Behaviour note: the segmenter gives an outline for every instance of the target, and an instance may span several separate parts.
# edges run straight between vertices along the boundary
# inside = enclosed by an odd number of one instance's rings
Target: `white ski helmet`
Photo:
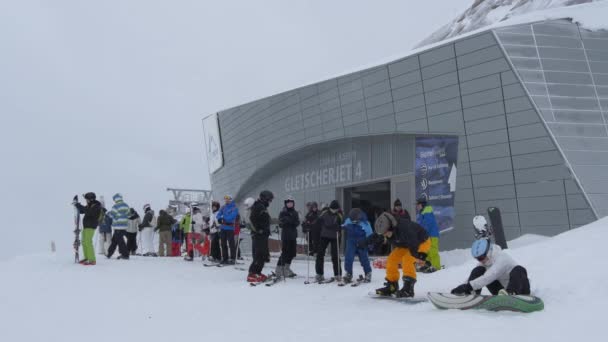
[[[253,205],[255,201],[254,198],[250,197],[244,200],[244,205],[246,209],[250,209]]]
[[[484,216],[480,215],[473,217],[473,224],[476,230],[481,231],[486,231],[487,229],[487,222]]]

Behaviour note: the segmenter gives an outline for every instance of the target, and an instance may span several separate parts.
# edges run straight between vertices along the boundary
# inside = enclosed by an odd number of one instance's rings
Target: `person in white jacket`
[[[474,291],[479,295],[485,286],[492,295],[504,294],[513,295],[530,295],[530,285],[526,269],[518,264],[506,253],[502,251],[500,247],[492,243],[491,238],[481,238],[473,243],[471,250],[472,256],[479,261],[478,266],[473,269],[469,277],[467,282],[453,289],[451,293],[457,295],[465,295],[470,294]]]
[[[203,216],[199,207],[193,207],[191,220],[192,232],[187,234],[186,239],[187,237],[187,251],[188,255],[186,256],[185,260],[192,261],[194,257],[194,250],[197,250],[202,256],[204,252],[203,246],[206,236],[203,230],[205,224]]]
[[[142,222],[138,226],[141,235],[142,251],[142,256],[158,256],[154,247],[154,229],[156,226],[156,220],[154,211],[151,208],[150,204],[146,204],[143,206],[144,214],[145,212]]]

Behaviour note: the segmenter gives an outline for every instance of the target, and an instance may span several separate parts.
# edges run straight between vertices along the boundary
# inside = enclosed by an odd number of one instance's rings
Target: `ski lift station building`
[[[378,210],[390,208],[397,197],[412,214],[416,198],[425,197],[433,207],[442,231],[441,248],[445,249],[468,246],[472,239],[472,218],[477,214],[487,214],[487,207],[500,207],[507,240],[526,234],[554,235],[588,223],[608,214],[608,31],[588,31],[567,20],[552,20],[491,29],[435,46],[389,63],[278,94],[216,113],[203,119],[205,139],[214,199],[230,193],[240,204],[247,197],[256,197],[263,188],[273,191],[276,197],[270,209],[271,216],[277,217],[286,196],[294,196],[298,211],[305,212],[305,202],[327,203],[337,198],[346,212],[354,206],[363,208],[371,219]]]

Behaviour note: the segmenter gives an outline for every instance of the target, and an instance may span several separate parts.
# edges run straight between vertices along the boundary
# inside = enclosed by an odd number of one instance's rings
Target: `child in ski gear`
[[[416,208],[418,213],[417,216],[417,222],[425,228],[431,240],[431,247],[428,253],[427,259],[435,270],[441,270],[441,264],[439,252],[439,227],[436,220],[432,206],[428,205],[426,198],[421,198],[417,200]]]
[[[181,256],[182,252],[181,252],[183,241],[183,232],[181,228],[181,222],[175,221],[171,227],[171,251],[169,256],[176,257]]]
[[[98,253],[103,255],[107,255],[108,249],[111,243],[112,231],[112,218],[106,213],[108,212],[105,206],[105,202],[102,195],[100,198],[100,202],[102,207],[101,212],[102,219],[99,225],[98,236]]]
[[[142,237],[141,241],[143,246],[142,247],[143,256],[155,256],[157,255],[155,251],[153,243],[155,230],[154,229],[156,225],[155,214],[151,208],[150,204],[143,205],[144,215],[142,222],[138,226]]]
[[[309,254],[311,256],[315,255],[317,248],[319,244],[321,229],[321,223],[319,220],[319,213],[318,206],[317,202],[311,202],[307,205],[308,211],[302,224],[302,229],[305,234],[308,234]]]
[[[373,234],[372,229],[365,213],[359,208],[352,208],[342,227],[345,231],[346,235],[345,256],[345,270],[346,272],[343,278],[343,283],[350,283],[353,279],[353,265],[355,256],[358,256],[365,273],[365,282],[371,282],[371,273],[372,271],[368,255],[368,250],[366,246],[360,247],[358,246]]]
[[[259,198],[252,206],[249,220],[251,224],[251,231],[254,253],[252,262],[249,268],[249,273],[247,279],[248,282],[264,282],[268,277],[262,273],[268,252],[268,238],[270,234],[270,216],[268,212],[268,208],[274,197],[273,193],[267,190],[263,190],[260,194]]]
[[[392,214],[395,217],[402,217],[411,220],[411,217],[408,211],[403,208],[402,203],[400,199],[396,199],[393,205]]]
[[[385,287],[376,290],[376,294],[388,296],[393,295],[399,297],[414,297],[414,286],[416,282],[416,274],[415,263],[424,263],[431,245],[431,242],[425,229],[417,223],[402,217],[394,217],[390,212],[385,212],[376,219],[375,228],[377,234],[383,235],[386,241],[391,243],[393,249],[387,258],[386,271],[386,280]],[[401,264],[403,275],[403,288],[398,290],[399,271],[399,264]]]
[[[187,234],[186,238],[187,246],[187,254],[186,260],[193,260],[194,256],[194,252],[195,248],[202,256],[203,254],[203,246],[202,244],[205,240],[205,235],[203,231],[204,222],[203,217],[199,208],[197,206],[192,208],[193,213],[190,224],[192,228],[192,232]]]
[[[141,221],[139,214],[135,210],[134,208],[130,208],[130,213],[128,226],[126,231],[127,241],[127,248],[130,254],[131,255],[135,255],[138,247],[137,244],[137,237],[138,227]]]
[[[239,216],[238,209],[231,196],[229,195],[224,196],[225,204],[218,212],[216,215],[217,220],[220,224],[220,235],[222,254],[222,264],[234,264],[236,259],[236,252],[234,236],[234,227],[238,214]]]
[[[451,293],[457,295],[463,295],[470,294],[474,291],[479,295],[484,286],[488,289],[492,295],[504,294],[515,295],[530,295],[530,285],[526,269],[515,262],[507,253],[503,252],[499,246],[492,243],[491,238],[481,238],[473,243],[471,250],[472,256],[479,261],[478,266],[473,269],[469,277],[467,282],[453,289]]]
[[[84,195],[87,204],[85,207],[76,201],[74,204],[80,214],[84,214],[82,223],[83,225],[83,229],[81,234],[82,246],[84,254],[84,259],[78,261],[80,264],[89,265],[96,265],[96,260],[93,243],[93,236],[98,225],[102,214],[102,210],[101,203],[96,200],[96,196],[93,192],[89,192]]]
[[[125,243],[126,231],[129,223],[130,207],[124,202],[121,194],[117,193],[112,197],[115,203],[108,215],[110,215],[112,219],[112,226],[114,233],[112,237],[112,241],[108,249],[107,259],[111,258],[117,246],[120,254],[119,259],[129,259],[129,252]]]
[[[295,209],[295,202],[293,198],[289,197],[284,202],[284,206],[279,215],[279,227],[282,229],[281,234],[281,242],[282,250],[276,268],[276,273],[278,277],[295,277],[296,275],[290,268],[293,258],[295,258],[297,250],[297,228],[300,224],[299,214]]]
[[[319,246],[318,246],[315,266],[316,276],[315,281],[320,282],[324,280],[324,262],[325,252],[329,244],[330,245],[334,276],[338,281],[341,280],[341,269],[338,252],[338,244],[339,234],[343,220],[340,210],[340,206],[338,200],[333,200],[327,210],[323,211],[319,219],[321,226],[321,230]]]
[[[172,235],[171,233],[172,225],[178,222],[164,210],[160,210],[159,215],[157,221],[157,225],[154,230],[159,232],[159,248],[158,255],[163,257],[171,255],[171,251]]]

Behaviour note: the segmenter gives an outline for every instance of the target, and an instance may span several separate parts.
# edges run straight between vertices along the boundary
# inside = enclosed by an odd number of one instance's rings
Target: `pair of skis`
[[[353,282],[347,283],[343,281],[338,283],[338,286],[341,287],[346,287],[344,286],[349,285],[352,287],[357,287],[362,284],[365,283],[367,283],[364,276],[363,275],[359,275],[359,277]]]

